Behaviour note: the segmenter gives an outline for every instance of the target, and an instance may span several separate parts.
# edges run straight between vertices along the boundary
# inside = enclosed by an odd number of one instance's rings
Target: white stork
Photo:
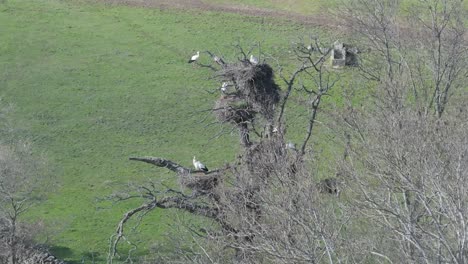
[[[215,55],[214,54],[213,59],[217,64],[221,65],[225,65],[225,63],[223,59]]]
[[[190,63],[194,62],[199,58],[200,54],[198,50],[197,53],[191,57],[191,59],[187,62]]]
[[[197,161],[195,155],[193,158],[193,164],[196,170],[201,170],[207,172],[208,170],[208,168],[203,164],[199,161]]]
[[[251,64],[258,64],[259,60],[258,62],[258,58],[254,57],[251,53],[250,58],[249,60]]]
[[[221,88],[220,89],[222,93],[226,93],[227,92],[228,84],[227,82],[223,82]]]
[[[286,145],[286,149],[296,150],[296,145],[294,143],[290,142],[289,141]]]

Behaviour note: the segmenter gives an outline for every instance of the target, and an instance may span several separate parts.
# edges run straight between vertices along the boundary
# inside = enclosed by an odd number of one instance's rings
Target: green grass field
[[[51,242],[56,255],[71,263],[101,263],[105,263],[109,238],[123,213],[137,204],[131,202],[115,205],[98,200],[125,186],[129,181],[143,183],[149,179],[173,183],[173,174],[149,165],[127,160],[131,156],[158,156],[168,158],[189,167],[194,154],[210,168],[220,167],[225,163],[233,160],[237,151],[238,138],[235,132],[216,137],[223,127],[219,125],[207,125],[214,121],[213,115],[203,110],[210,109],[218,95],[219,82],[210,78],[213,73],[207,69],[187,64],[187,60],[195,51],[211,50],[232,59],[237,54],[232,45],[238,43],[247,48],[261,42],[262,51],[274,57],[287,58],[287,49],[294,40],[312,34],[323,34],[316,29],[278,19],[243,16],[239,14],[194,10],[147,9],[139,7],[93,4],[89,1],[53,0],[0,0],[0,103],[12,103],[15,107],[10,114],[14,135],[19,138],[32,140],[37,154],[44,153],[57,184],[46,202],[32,209],[26,217],[30,221],[44,221],[53,235]],[[333,7],[337,2],[316,1],[228,0],[205,0],[210,3],[231,3],[304,13],[317,12],[328,4]],[[142,229],[151,231],[135,236],[150,243],[141,244],[140,251],[145,251],[144,245],[163,240],[173,212],[155,211],[142,224]],[[304,123],[300,123],[301,108],[289,111],[288,120],[295,124],[296,132],[292,129],[288,130],[295,141],[302,139]],[[202,57],[201,61],[208,62],[208,57]]]
[[[236,152],[237,133],[212,138],[223,128],[218,125],[206,126],[214,120],[210,114],[199,111],[209,109],[218,93],[211,94],[220,83],[209,79],[211,71],[187,64],[187,60],[195,50],[217,51],[232,57],[236,51],[229,45],[240,42],[245,47],[261,41],[263,50],[273,55],[281,55],[292,40],[312,32],[303,26],[284,21],[246,17],[239,15],[197,11],[175,11],[52,0],[38,1],[33,0],[23,1],[9,0],[0,4],[0,96],[3,102],[15,104],[11,115],[15,136],[32,140],[36,153],[44,153],[57,183],[56,190],[45,203],[31,210],[27,217],[31,221],[43,220],[55,235],[51,241],[57,255],[72,263],[90,263],[92,255],[98,263],[105,261],[108,240],[123,212],[136,204],[130,203],[112,206],[96,200],[120,189],[129,181],[142,182],[148,179],[171,179],[172,174],[148,165],[128,161],[128,157],[149,155],[167,157],[190,167],[192,155],[197,155],[211,169],[233,159]],[[144,230],[151,229],[151,234],[142,237],[155,241],[160,240],[168,222],[167,212],[156,211],[141,225]]]
[[[301,14],[312,14],[325,11],[329,8],[334,8],[339,2],[339,0],[315,0],[311,1],[303,0],[282,0],[284,1],[276,0],[205,0],[204,2],[210,3],[225,4],[234,4],[244,6],[249,6],[287,11],[293,12]]]

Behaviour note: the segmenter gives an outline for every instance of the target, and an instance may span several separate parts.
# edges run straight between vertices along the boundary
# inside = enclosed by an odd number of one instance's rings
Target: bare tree
[[[33,157],[29,144],[26,142],[18,142],[16,145],[0,145],[0,246],[2,249],[0,255],[6,263],[20,263],[25,249],[32,246],[33,232],[25,225],[20,221],[20,217],[27,211],[41,198],[43,192],[40,172],[43,165],[40,159]]]
[[[464,19],[468,13],[462,5],[462,1],[428,0],[418,1],[405,7],[397,0],[376,1],[372,0],[353,0],[346,4],[343,10],[345,21],[351,32],[355,33],[362,42],[361,46],[369,48],[372,52],[370,56],[365,57],[361,69],[367,80],[376,83],[379,91],[385,93],[386,97],[380,96],[381,100],[388,100],[387,107],[397,109],[409,103],[420,111],[426,114],[431,111],[436,112],[439,117],[444,113],[450,97],[454,94],[459,95],[468,73],[468,49]]]
[[[381,234],[384,239],[379,242],[370,239],[368,251],[396,263],[409,261],[419,263],[465,263],[467,255],[466,247],[468,186],[466,182],[468,175],[467,159],[468,149],[468,138],[466,133],[468,126],[466,114],[457,115],[450,113],[442,117],[432,116],[421,116],[417,111],[406,109],[396,113],[361,113],[353,116],[359,125],[359,132],[353,131],[355,136],[348,159],[344,164],[343,169],[348,177],[348,190],[353,193],[353,198],[355,211],[362,213],[362,219],[370,226],[369,231]]]
[[[415,78],[412,78],[415,88],[414,98],[418,101],[420,96],[428,104],[427,109],[434,107],[435,111],[439,117],[444,113],[450,97],[453,93],[457,94],[458,90],[464,86],[463,80],[466,79],[468,72],[467,68],[468,64],[468,43],[466,37],[466,28],[464,20],[468,14],[462,4],[462,1],[455,1],[427,0],[415,5],[411,7],[410,15],[408,20],[412,25],[416,25],[419,30],[415,48],[420,48],[422,57],[409,67],[410,70],[414,69],[411,74]],[[416,92],[420,89],[420,95]]]
[[[468,175],[467,158],[467,118],[463,99],[449,103],[452,94],[466,99],[466,94],[462,88],[467,79],[466,71],[467,59],[465,32],[460,1],[420,1],[407,12],[400,6],[398,1],[357,1],[347,10],[352,28],[367,38],[367,43],[373,50],[361,66],[362,73],[372,94],[364,108],[349,102],[349,107],[340,120],[348,126],[347,134],[352,136],[347,157],[342,168],[347,177],[348,189],[352,194],[350,207],[360,214],[361,221],[369,227],[362,242],[366,250],[378,260],[399,263],[466,263],[467,253],[466,248],[467,190],[466,179]],[[372,234],[378,234],[379,239]]]
[[[365,103],[358,102],[364,98],[352,96],[359,93],[349,87],[342,87],[345,107],[328,110],[328,126],[334,137],[344,137],[332,147],[345,152],[327,160],[311,151],[324,98],[340,79],[327,65],[332,49],[313,39],[295,45],[293,52],[297,67],[288,73],[278,62],[279,84],[275,83],[272,67],[265,63],[252,63],[248,59],[251,52],[240,49],[238,61],[230,62],[224,57],[221,64],[210,51],[215,63],[201,66],[216,70],[216,76],[230,88],[223,91],[212,110],[218,122],[226,123],[239,132],[240,152],[236,161],[209,172],[196,171],[164,158],[136,157],[131,160],[143,161],[173,171],[180,184],[180,189],[168,188],[156,183],[149,183],[112,197],[117,200],[142,199],[141,206],[128,211],[121,220],[111,240],[108,262],[118,255],[120,242],[128,238],[126,228],[131,219],[140,219],[156,209],[175,209],[203,217],[206,224],[188,225],[190,245],[177,247],[185,262],[202,263],[339,263],[343,262],[438,263],[466,263],[467,205],[467,119],[464,100],[452,100],[451,95],[467,98],[462,88],[467,79],[466,42],[462,11],[457,1],[421,1],[407,11],[396,1],[355,0],[343,10],[348,16],[347,24],[361,43],[361,50],[368,46],[371,50],[360,58],[359,77],[352,76],[367,94]],[[307,99],[306,131],[299,147],[286,143],[288,100],[295,91]],[[318,181],[322,173],[334,173],[337,178]]]
[[[280,77],[285,85],[285,92],[281,92],[279,85],[274,82],[273,69],[267,64],[248,61],[249,53],[239,48],[241,56],[237,61],[231,63],[224,59],[220,67],[216,74],[220,81],[228,83],[229,89],[221,94],[212,110],[219,122],[227,123],[239,131],[241,149],[238,160],[221,168],[207,172],[190,169],[172,161],[155,157],[136,157],[130,159],[148,163],[173,171],[180,184],[180,190],[149,183],[111,197],[118,200],[143,199],[141,206],[128,211],[121,220],[111,240],[108,262],[111,263],[118,254],[119,242],[128,239],[124,228],[130,219],[143,216],[157,208],[162,209],[173,208],[206,218],[206,226],[192,227],[193,240],[201,254],[187,255],[199,257],[189,258],[191,262],[207,263],[212,262],[263,263],[301,263],[320,262],[323,258],[332,263],[337,259],[339,254],[336,250],[342,227],[350,217],[336,217],[337,204],[324,202],[318,198],[319,188],[311,171],[310,156],[307,151],[323,98],[338,80],[335,73],[329,72],[327,65],[331,48],[321,47],[317,41],[313,41],[314,49],[308,48],[304,42],[295,47],[295,57],[299,62],[298,67],[288,75],[280,66]],[[309,116],[304,120],[308,124],[299,150],[288,146],[285,141],[286,131],[284,114],[289,96],[296,89],[308,97]],[[307,82],[298,82],[300,78],[310,80]],[[217,65],[200,65],[213,68]]]

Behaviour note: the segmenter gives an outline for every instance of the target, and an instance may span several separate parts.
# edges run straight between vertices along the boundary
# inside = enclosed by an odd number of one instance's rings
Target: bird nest
[[[254,145],[246,151],[243,157],[243,162],[247,168],[250,173],[251,177],[259,179],[264,180],[269,177],[272,173],[280,173],[283,169],[287,168],[286,164],[288,163],[287,153],[284,144],[284,140],[279,137],[274,137]]]
[[[219,72],[218,74],[225,80],[234,82],[237,92],[235,95],[244,101],[249,109],[255,112],[261,113],[266,119],[271,120],[274,116],[274,110],[280,99],[279,86],[274,82],[273,77],[274,77],[272,68],[267,64],[258,64],[254,65],[244,61],[237,63],[228,65]]]
[[[200,191],[209,191],[211,190],[219,184],[220,178],[219,180],[220,174],[216,173],[211,175],[207,175],[202,173],[188,173],[190,174],[183,175],[180,180],[180,183],[184,186],[190,189]]]
[[[254,117],[255,113],[256,112],[249,108],[245,101],[238,97],[233,95],[229,96],[223,96],[215,102],[215,113],[218,121],[223,122],[232,122],[236,124],[244,123],[251,121]]]

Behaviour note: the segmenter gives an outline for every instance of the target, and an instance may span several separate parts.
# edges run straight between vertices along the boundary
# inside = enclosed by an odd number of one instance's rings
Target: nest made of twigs
[[[280,90],[278,85],[274,82],[273,77],[274,77],[272,68],[267,64],[257,64],[255,65],[244,61],[237,63],[228,65],[224,68],[218,74],[225,80],[234,82],[237,91],[236,96],[244,100],[249,107],[254,111],[260,113],[267,119],[272,119],[274,115],[274,109],[280,98]]]
[[[248,106],[245,101],[238,97],[233,95],[229,96],[222,96],[216,101],[215,106],[215,113],[218,121],[223,122],[232,122],[238,124],[248,122],[252,120],[255,115],[255,111],[251,110]]]
[[[251,177],[259,179],[264,180],[269,177],[273,173],[281,173],[281,171],[288,167],[287,151],[284,146],[284,140],[279,137],[274,137],[254,145],[248,149],[246,151],[243,157],[243,162],[250,173]]]
[[[216,173],[215,173],[211,175],[206,175],[201,172],[199,173],[191,173],[183,175],[180,179],[180,183],[184,186],[190,189],[200,191],[209,191],[215,188],[219,183],[220,178],[220,174]]]

